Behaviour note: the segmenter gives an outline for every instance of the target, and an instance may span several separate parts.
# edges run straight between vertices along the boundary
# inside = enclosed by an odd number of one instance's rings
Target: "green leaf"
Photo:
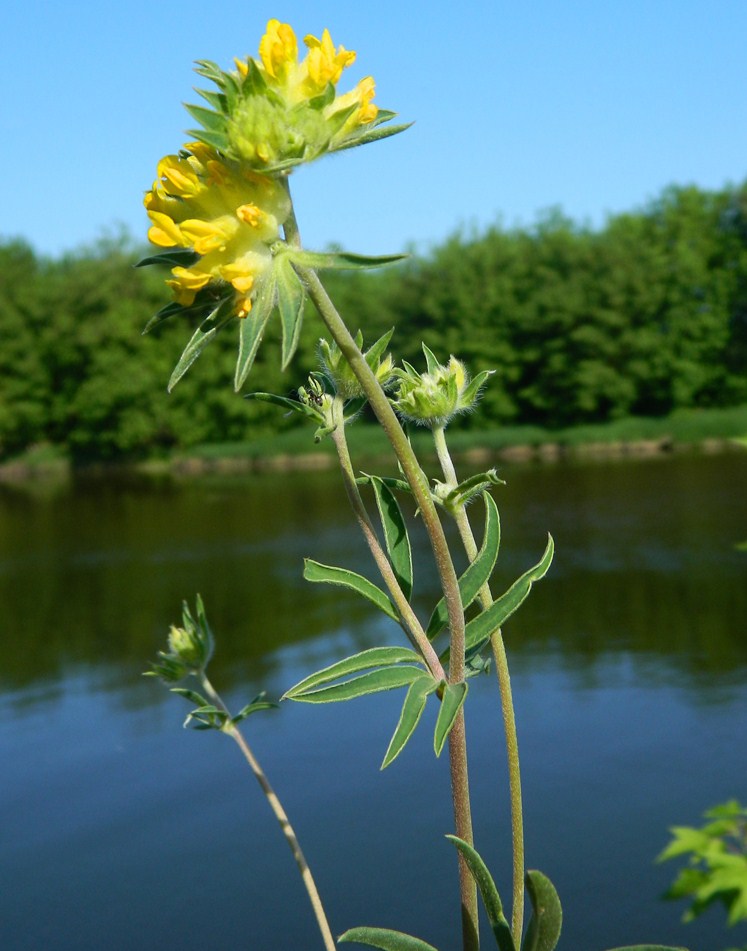
[[[169,691],[183,697],[198,706],[203,706],[207,704],[207,700],[197,692],[187,688],[175,687],[170,689]]]
[[[388,126],[385,128],[376,128],[366,132],[362,132],[347,138],[337,145],[330,149],[330,152],[340,151],[366,144],[391,136],[398,134],[410,128],[413,123],[407,123],[394,126]]]
[[[468,567],[458,581],[463,607],[467,607],[474,601],[482,587],[489,579],[493,571],[500,547],[500,519],[496,503],[487,492],[483,497],[485,506],[485,524],[482,545],[475,559]],[[443,597],[437,604],[429,621],[426,631],[428,638],[432,639],[448,624],[448,614]]]
[[[509,924],[503,913],[502,903],[494,881],[487,867],[478,852],[465,841],[453,834],[445,837],[455,845],[464,859],[480,892],[496,942],[500,951],[515,951],[515,946]]]
[[[548,542],[544,553],[540,561],[516,580],[512,586],[488,608],[468,623],[465,632],[466,646],[468,650],[478,650],[505,621],[509,617],[519,608],[528,595],[534,582],[543,578],[549,569],[554,554],[554,543],[552,537],[548,535]]]
[[[266,700],[264,691],[256,697],[248,704],[241,709],[236,715],[231,718],[231,722],[235,725],[254,713],[262,710],[278,708],[278,703]]]
[[[222,87],[225,74],[215,62],[208,60],[195,60],[196,67],[195,71],[197,74],[209,79]]]
[[[419,722],[427,701],[427,697],[437,689],[440,684],[429,674],[425,674],[412,682],[406,694],[399,720],[380,768],[385,769],[400,754],[411,737]]]
[[[314,703],[339,702],[378,692],[386,691],[408,685],[422,676],[423,668],[407,665],[387,667],[370,672],[343,682],[300,693],[296,692],[288,692],[285,696],[296,701]]]
[[[377,267],[400,261],[408,256],[404,254],[396,254],[380,256],[367,256],[346,252],[314,252],[302,250],[291,249],[284,253],[297,265],[317,270],[332,269],[361,269]]]
[[[245,394],[244,398],[248,400],[255,400],[270,403],[278,406],[286,410],[298,413],[319,423],[321,416],[314,408],[296,400],[274,394],[261,392],[254,392]]]
[[[207,346],[222,328],[234,318],[231,298],[223,300],[207,318],[201,323],[186,346],[170,378],[167,388],[170,393],[175,385],[185,374]],[[205,331],[203,329],[209,322],[214,324],[209,330]]]
[[[393,646],[387,647],[371,648],[339,661],[308,676],[285,692],[282,699],[295,699],[298,694],[314,689],[322,685],[327,684],[353,673],[374,668],[389,667],[406,662],[421,662],[419,655],[409,648]]]
[[[223,93],[195,88],[195,91],[209,103],[213,108],[217,112],[225,114],[227,105],[226,97]]]
[[[225,134],[226,126],[226,121],[225,116],[212,110],[201,106],[184,103],[184,106],[191,116],[197,120],[207,131]]]
[[[196,252],[189,248],[183,248],[175,247],[146,257],[139,260],[134,266],[138,268],[153,265],[162,265],[171,267],[178,266],[189,267],[200,259],[200,255]],[[178,308],[182,305],[176,305]]]
[[[224,132],[201,129],[188,130],[187,134],[194,139],[214,148],[220,152],[226,154],[229,149],[230,143],[227,135]]]
[[[427,372],[431,374],[436,374],[441,367],[441,365],[438,360],[430,349],[424,342],[421,345],[426,360],[427,368]]]
[[[364,354],[366,361],[371,369],[375,371],[389,344],[394,332],[394,327],[386,332],[372,345],[366,350]]]
[[[399,616],[388,596],[378,587],[366,578],[348,569],[324,565],[311,559],[305,559],[303,576],[308,581],[316,583],[321,582],[344,586],[356,592],[371,601],[374,605],[393,619],[399,622]]]
[[[443,498],[442,503],[447,510],[454,513],[468,503],[478,494],[482,494],[493,486],[505,484],[504,480],[499,478],[495,469],[491,469],[486,471],[475,474],[457,485]]]
[[[387,552],[396,578],[408,602],[412,593],[413,579],[413,572],[411,548],[406,526],[400,507],[393,493],[379,477],[371,477],[371,483],[373,487],[384,533]]]
[[[444,744],[465,701],[468,690],[468,684],[463,681],[455,684],[447,684],[444,689],[434,734],[434,748],[437,758],[441,754]]]
[[[438,951],[435,947],[415,937],[399,932],[387,929],[363,926],[351,929],[347,931],[338,938],[338,943],[355,942],[385,951]]]
[[[562,910],[557,892],[549,879],[539,871],[531,870],[526,872],[525,881],[532,907],[532,912],[524,940],[520,951],[554,951],[558,942],[562,925]]]
[[[305,297],[305,291],[289,260],[281,258],[277,266],[277,279],[278,303],[282,328],[282,346],[281,369],[286,369],[296,350],[303,320]]]
[[[263,281],[258,294],[248,315],[240,320],[240,337],[239,350],[235,372],[234,389],[237,393],[240,390],[250,371],[263,337],[263,333],[274,308],[276,287],[275,274],[271,273]]]
[[[173,301],[160,309],[156,314],[151,317],[143,329],[142,334],[144,335],[148,333],[156,326],[162,322],[176,315],[183,314],[184,308],[179,304]]]

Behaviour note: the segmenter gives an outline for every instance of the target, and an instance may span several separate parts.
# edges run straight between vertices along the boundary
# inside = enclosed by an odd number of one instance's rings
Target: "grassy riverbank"
[[[460,430],[457,423],[449,432],[449,443],[453,453],[477,459],[552,460],[566,457],[644,455],[698,447],[710,452],[727,447],[735,439],[747,433],[747,405],[727,409],[681,410],[662,418],[627,418],[611,422],[552,430],[536,426],[517,426],[486,430]],[[178,468],[188,469],[252,466],[259,468],[324,467],[334,452],[330,439],[313,444],[312,430],[309,426],[273,437],[242,443],[219,444],[198,447],[172,461]],[[349,428],[349,441],[354,455],[373,457],[387,453],[386,439],[378,427],[362,423]],[[418,430],[411,435],[418,448],[428,453],[432,446],[429,432]]]
[[[449,431],[449,442],[453,453],[482,464],[504,461],[552,461],[564,458],[640,456],[690,449],[717,451],[732,447],[735,440],[747,434],[747,405],[724,409],[680,410],[667,417],[657,418],[630,417],[611,422],[552,430],[536,426],[516,426],[485,430],[460,430],[458,423]],[[162,458],[120,465],[145,471],[196,474],[206,471],[276,470],[323,468],[333,464],[333,447],[330,439],[314,444],[310,425],[278,435],[243,442],[205,445]],[[37,477],[66,475],[70,468],[69,460],[53,447],[39,446],[23,456],[0,465],[0,480],[9,481]],[[357,458],[374,457],[388,454],[386,439],[378,427],[362,422],[349,429],[351,450]],[[413,443],[427,455],[432,447],[429,433],[419,429],[413,433]]]

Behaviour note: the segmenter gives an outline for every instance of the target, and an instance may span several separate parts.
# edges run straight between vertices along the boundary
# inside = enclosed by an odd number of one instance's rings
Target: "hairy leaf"
[[[480,646],[487,642],[491,636],[520,606],[528,595],[534,582],[543,578],[549,569],[554,554],[554,543],[552,537],[548,535],[548,542],[544,553],[540,561],[516,580],[512,586],[487,609],[469,622],[466,627],[465,636],[467,650],[479,650]]]
[[[458,581],[463,607],[467,607],[474,601],[483,585],[488,581],[495,565],[500,545],[500,520],[496,503],[487,492],[484,496],[485,512],[485,525],[482,545],[475,559],[468,567]],[[431,640],[448,624],[448,614],[443,597],[436,606],[429,621],[426,633]]]
[[[515,946],[509,924],[504,915],[502,903],[494,881],[487,867],[478,852],[465,841],[454,835],[449,835],[445,837],[455,845],[464,859],[480,892],[496,942],[500,951],[515,951]]]
[[[392,491],[377,477],[372,477],[371,481],[374,491],[384,533],[386,546],[392,568],[405,596],[409,600],[412,593],[413,572],[411,548],[406,526],[400,507]]]
[[[280,259],[277,265],[277,279],[278,301],[282,330],[282,346],[281,369],[286,369],[296,350],[303,320],[305,296],[304,288],[288,260]]]
[[[224,326],[234,318],[230,299],[222,301],[208,317],[201,323],[186,346],[170,378],[167,388],[169,393],[181,379],[200,355],[204,349]],[[207,331],[202,328],[212,324]]]
[[[304,578],[311,582],[322,582],[344,586],[356,592],[366,598],[382,611],[395,620],[399,621],[399,617],[389,597],[370,580],[348,569],[324,565],[311,559],[305,559],[304,566]]]
[[[520,951],[554,951],[558,942],[562,925],[562,910],[557,892],[549,879],[541,872],[534,870],[528,870],[525,877],[525,882],[532,907],[532,912],[522,946]]]
[[[445,742],[454,724],[458,714],[465,701],[468,690],[468,683],[462,682],[445,686],[434,733],[434,748],[436,756],[440,756]]]
[[[310,690],[288,692],[285,696],[296,701],[312,703],[322,703],[343,701],[378,692],[385,691],[408,685],[422,676],[422,668],[408,665],[400,665],[382,668],[342,682]]]
[[[419,939],[409,935],[388,929],[369,927],[357,927],[347,931],[338,938],[338,943],[354,942],[385,951],[438,951],[435,947]]]
[[[282,699],[294,699],[298,694],[332,682],[354,673],[374,668],[389,667],[406,662],[411,663],[420,661],[419,655],[408,647],[386,647],[372,648],[346,658],[308,676],[291,688],[284,694]]]
[[[276,292],[276,281],[274,272],[265,277],[253,306],[248,315],[240,320],[240,337],[239,350],[235,372],[234,385],[235,392],[239,391],[251,369],[262,339],[265,328],[274,308]]]
[[[400,754],[411,737],[419,722],[427,701],[427,697],[437,689],[439,684],[431,675],[427,673],[411,683],[406,695],[398,723],[387,750],[381,766],[382,771]]]

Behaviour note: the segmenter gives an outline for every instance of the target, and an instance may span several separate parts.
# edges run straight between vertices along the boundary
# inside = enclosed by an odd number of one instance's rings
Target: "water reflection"
[[[212,673],[234,702],[243,703],[263,687],[277,694],[306,673],[342,655],[398,638],[397,629],[351,595],[302,581],[303,556],[371,573],[369,558],[339,499],[335,474],[304,474],[209,482],[81,480],[47,493],[0,486],[0,595],[3,647],[0,681],[0,755],[11,767],[0,792],[0,809],[14,821],[0,848],[0,934],[9,949],[161,949],[191,942],[212,951],[249,946],[264,951],[316,946],[313,921],[303,905],[288,918],[286,888],[300,902],[290,861],[229,743],[180,731],[180,703],[140,673],[179,614],[181,600],[201,591],[220,641]],[[679,910],[657,900],[672,872],[650,865],[672,823],[695,822],[705,806],[734,795],[747,799],[739,743],[747,728],[746,556],[732,546],[747,533],[747,499],[742,491],[747,457],[735,456],[508,470],[498,496],[504,540],[496,578],[504,587],[540,557],[548,528],[556,539],[557,561],[506,631],[516,692],[524,766],[530,862],[558,879],[566,908],[565,946],[589,949],[650,939],[714,951],[726,945],[717,914],[688,929],[678,925]],[[398,715],[396,696],[362,699],[341,710],[286,706],[251,730],[315,862],[336,928],[366,922],[409,928],[444,949],[456,945],[448,850],[439,838],[450,826],[446,763],[434,761],[425,723],[401,763],[381,775],[377,768]],[[478,838],[507,893],[505,790],[493,677],[473,681],[469,718]],[[415,533],[417,608],[426,617],[438,595],[424,537]],[[210,868],[208,895],[194,901],[195,867]],[[39,915],[38,895],[55,895]],[[441,866],[443,878],[422,874]]]
[[[63,676],[71,664],[124,666],[128,676],[160,643],[168,624],[178,617],[181,600],[201,591],[222,642],[216,663],[222,675],[232,680],[270,675],[277,649],[337,631],[353,631],[361,646],[398,635],[394,626],[371,616],[366,603],[339,590],[309,585],[301,579],[304,556],[370,573],[369,559],[344,507],[339,505],[335,474],[305,474],[210,483],[84,480],[47,499],[6,488],[0,494],[0,601],[3,605],[6,651],[0,682],[11,688]],[[744,493],[724,493],[724,486],[739,485],[746,462],[739,455],[507,472],[509,484],[497,492],[505,529],[495,584],[505,586],[539,557],[549,528],[555,537],[557,555],[551,572],[506,632],[517,665],[550,651],[572,671],[593,667],[599,657],[620,650],[633,653],[644,666],[647,657],[667,657],[667,670],[696,690],[730,671],[739,675],[747,663],[747,645],[741,622],[747,614],[746,558],[732,547],[747,523]],[[426,617],[438,594],[425,540],[420,533],[414,538],[418,561],[415,602]]]

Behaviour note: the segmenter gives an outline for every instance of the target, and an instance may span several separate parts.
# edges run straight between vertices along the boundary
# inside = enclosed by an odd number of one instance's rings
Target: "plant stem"
[[[512,932],[516,948],[520,946],[523,928],[524,908],[524,886],[525,866],[521,778],[515,715],[507,656],[501,631],[499,627],[491,636],[491,645],[499,686],[508,762],[512,836],[513,897],[512,912]],[[440,465],[447,484],[454,487],[458,485],[456,471],[447,446],[443,427],[435,427],[432,432]],[[470,562],[475,560],[478,550],[464,503],[454,513],[460,537]],[[480,590],[479,599],[483,609],[487,609],[494,601],[487,581]]]
[[[386,554],[382,548],[370,519],[356,482],[345,433],[345,423],[343,415],[343,403],[339,397],[335,397],[333,408],[333,418],[337,425],[330,435],[336,447],[346,492],[357,521],[400,615],[405,632],[413,645],[423,657],[434,677],[439,680],[445,679],[445,673],[437,654],[401,588]]]
[[[449,683],[463,682],[465,675],[465,620],[456,573],[443,529],[430,494],[429,485],[398,419],[385,393],[316,274],[312,269],[293,264],[294,269],[303,283],[323,322],[360,383],[371,407],[390,443],[413,493],[431,544],[448,614],[451,640],[450,649]],[[466,737],[463,715],[462,711],[449,735],[449,751],[452,776],[452,797],[457,835],[473,845],[467,762]],[[479,942],[477,891],[475,883],[464,860],[459,855],[459,871],[462,917],[463,951],[478,951]],[[291,210],[284,226],[286,240],[293,247],[301,248],[300,234],[291,202]],[[289,181],[284,177],[285,186],[290,197]]]
[[[216,706],[229,717],[228,724],[224,730],[238,745],[260,786],[280,826],[297,864],[314,912],[326,951],[335,951],[336,946],[315,882],[296,835],[284,809],[260,765],[240,731],[230,720],[230,714],[222,699],[203,672],[200,676],[201,684],[208,696]]]

